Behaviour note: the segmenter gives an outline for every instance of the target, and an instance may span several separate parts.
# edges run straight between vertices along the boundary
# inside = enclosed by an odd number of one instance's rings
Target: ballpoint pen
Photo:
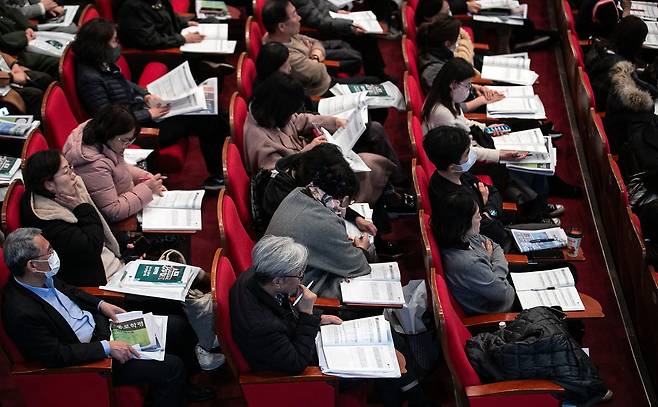
[[[304,296],[304,291],[302,291],[298,297],[295,300],[292,305],[292,307],[296,306]],[[310,289],[314,283],[314,280],[308,284],[306,288],[310,290]]]

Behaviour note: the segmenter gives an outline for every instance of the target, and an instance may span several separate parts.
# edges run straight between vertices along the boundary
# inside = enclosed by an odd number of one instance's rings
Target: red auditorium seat
[[[232,143],[231,138],[226,138],[222,151],[222,158],[224,178],[228,195],[234,200],[242,225],[250,225],[252,222],[250,211],[249,195],[250,179],[246,172],[239,152],[236,145]]]
[[[221,247],[224,251],[224,255],[228,257],[235,266],[239,274],[247,270],[251,265],[251,251],[255,243],[251,238],[241,221],[236,207],[232,198],[223,189],[219,192],[217,207],[217,215],[219,230]]]
[[[246,101],[235,91],[231,98],[229,108],[229,113],[230,133],[231,139],[238,149],[240,153],[240,157],[244,159],[244,124],[248,114],[248,107]]]
[[[256,68],[254,61],[250,58],[246,52],[243,52],[239,58],[236,71],[237,73],[237,86],[239,94],[246,100],[250,100],[253,94],[253,86],[257,75]]]

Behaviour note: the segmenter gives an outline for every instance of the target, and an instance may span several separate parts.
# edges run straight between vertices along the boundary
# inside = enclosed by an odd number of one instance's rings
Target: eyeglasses
[[[125,145],[129,145],[133,143],[136,139],[137,137],[135,136],[131,138],[126,140],[127,139],[118,138],[118,141],[123,144]]]
[[[303,280],[305,273],[300,274],[302,275],[287,275],[284,277],[294,278],[298,278],[300,282]]]
[[[46,259],[47,260],[41,259],[41,258],[45,256],[49,257],[53,254],[54,250],[52,247],[53,246],[49,246],[47,250],[46,254],[42,254],[34,258],[30,259],[32,261],[49,261]]]
[[[472,88],[472,84],[470,83],[459,82],[455,84],[457,85],[455,86],[459,86],[470,90]]]

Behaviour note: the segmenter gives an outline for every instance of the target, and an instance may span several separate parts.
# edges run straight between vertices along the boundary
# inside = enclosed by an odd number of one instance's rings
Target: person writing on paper
[[[167,147],[177,143],[181,137],[189,137],[193,132],[199,139],[200,147],[209,175],[203,183],[204,190],[215,191],[223,186],[223,177],[221,167],[221,148],[225,135],[229,133],[228,124],[221,111],[219,115],[181,115],[164,118],[170,111],[170,106],[162,104],[162,100],[124,77],[117,63],[121,55],[121,49],[118,42],[114,24],[104,19],[95,19],[81,27],[71,47],[75,54],[76,70],[76,87],[81,106],[89,116],[95,117],[103,107],[113,104],[125,105],[134,115],[140,126],[158,128],[159,132],[158,140],[160,148]]]
[[[467,315],[474,315],[486,313],[507,312],[512,309],[515,299],[515,290],[507,279],[509,273],[508,264],[502,248],[496,243],[480,234],[481,211],[477,202],[469,192],[460,190],[443,197],[432,214],[431,224],[433,233],[441,249],[441,256],[447,282],[453,296],[459,303]]]
[[[67,160],[84,182],[92,199],[105,218],[111,223],[116,223],[136,214],[153,199],[153,194],[162,195],[166,189],[162,184],[163,177],[159,174],[154,175],[135,166],[127,164],[123,158],[123,151],[136,140],[139,129],[139,125],[132,114],[127,108],[117,105],[109,105],[100,110],[96,117],[78,126],[69,136],[62,151]]]
[[[331,132],[346,125],[346,120],[337,117],[317,115],[306,113],[298,113],[303,107],[305,95],[301,84],[289,75],[276,72],[255,89],[244,128],[245,165],[253,175],[260,169],[273,169],[277,159],[296,153],[307,151],[326,141],[325,136],[316,134],[322,126]],[[359,195],[354,197],[360,201],[374,204],[378,200],[390,179],[397,184],[401,184],[404,178],[400,171],[401,165],[383,127],[378,122],[369,122],[365,131],[359,138],[352,150],[357,153],[371,170],[363,175],[365,181]]]
[[[57,276],[60,266],[57,253],[37,228],[20,228],[8,235],[4,243],[4,261],[12,275],[3,293],[2,315],[6,331],[28,362],[35,362],[50,368],[66,367],[89,363],[108,358],[115,359],[112,368],[112,379],[115,386],[125,385],[148,386],[149,397],[154,405],[168,407],[183,407],[186,401],[206,401],[215,395],[206,388],[202,391],[194,385],[186,385],[187,376],[185,356],[190,350],[185,348],[185,335],[180,317],[168,315],[166,347],[166,354],[163,361],[149,360],[139,360],[139,354],[126,342],[110,340],[109,319],[115,320],[117,314],[124,313],[123,309],[101,300],[59,280]]]

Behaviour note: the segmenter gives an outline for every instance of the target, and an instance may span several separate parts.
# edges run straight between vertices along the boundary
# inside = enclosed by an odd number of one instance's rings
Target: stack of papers
[[[337,19],[342,19],[351,20],[354,25],[358,26],[363,29],[366,33],[375,34],[383,34],[383,30],[377,19],[376,15],[371,11],[364,11],[352,12],[345,14],[341,13],[337,13],[330,11],[329,13],[332,18]]]
[[[487,112],[487,116],[493,118],[509,118],[532,119],[539,120],[546,119],[545,109],[539,95],[534,95],[530,96],[508,97],[497,102],[491,103],[486,105]],[[529,87],[520,87],[523,88],[533,88]]]
[[[538,74],[530,69],[530,59],[527,53],[517,53],[515,54],[507,54],[495,56],[485,56],[483,59],[483,64],[481,76],[484,79],[520,85],[532,85],[538,79]]]
[[[521,4],[515,0],[481,0],[477,2],[481,5],[481,9],[480,13],[473,15],[473,20],[477,21],[501,24],[514,25],[523,25],[523,20],[527,18],[528,8],[528,4]]]
[[[567,238],[566,234],[562,228],[557,227],[538,230],[530,230],[510,229],[517,246],[522,253],[544,250],[556,249],[559,248],[566,247],[567,243]]]
[[[561,307],[563,311],[584,311],[585,307],[575,286],[575,282],[572,273],[568,267],[532,272],[510,273],[516,292],[523,309],[527,309],[539,306],[547,306],[545,307],[557,306]]]
[[[155,315],[148,313],[144,314],[141,310],[117,314],[116,315],[117,322],[111,322],[111,340],[128,342],[139,354],[141,359],[164,361],[165,353],[167,325],[168,317]]]
[[[201,230],[202,226],[201,207],[205,190],[197,190],[183,191],[169,190],[164,192],[163,196],[154,195],[153,200],[143,209],[142,216],[142,230],[149,231],[178,231]]]
[[[36,38],[29,42],[26,49],[27,51],[59,58],[61,57],[65,49],[75,38],[74,34],[60,32],[39,31],[35,32]]]
[[[648,28],[648,32],[647,36],[643,45],[648,48],[658,48],[658,22],[654,21],[644,21]]]
[[[354,172],[367,172],[371,170],[365,163],[358,154],[353,151],[352,149],[360,137],[366,129],[366,125],[363,119],[364,115],[363,111],[366,111],[367,117],[367,107],[364,106],[359,109],[354,109],[348,118],[346,127],[337,129],[332,135],[324,128],[320,129],[328,142],[339,147],[344,157]]]
[[[401,284],[401,277],[399,267],[396,262],[390,262],[386,263],[370,263],[371,273],[367,275],[349,279],[340,283],[342,302],[349,304],[372,304],[395,305],[401,306],[405,304],[404,296]]]
[[[374,236],[364,232],[360,231],[356,225],[350,221],[344,220],[345,225],[348,238],[357,238],[363,235],[367,235],[369,240],[370,244],[374,244]],[[372,217],[373,211],[368,203],[353,203],[348,207],[360,215],[367,220],[372,221]]]
[[[21,159],[19,158],[0,155],[0,184],[5,185],[9,184],[19,170],[21,165]]]
[[[529,154],[523,160],[509,161],[501,160],[501,163],[505,164],[508,170],[513,171],[530,173],[534,174],[550,176],[555,174],[557,162],[557,149],[552,144],[552,140],[549,136],[544,136],[545,147],[548,153],[535,153]]]
[[[189,33],[199,33],[205,35],[205,39],[198,43],[187,43],[179,47],[182,52],[195,53],[233,54],[234,53],[237,42],[228,40],[228,24],[200,24],[197,26],[193,26],[185,28],[180,32],[183,36]]]
[[[514,132],[501,136],[493,137],[495,148],[499,150],[511,150],[526,151],[532,153],[540,153],[547,154],[548,152],[545,145],[544,137],[539,128]]]
[[[198,19],[202,19],[213,18],[217,20],[226,20],[231,18],[226,5],[224,1],[208,0],[195,0],[195,9],[196,15]]]
[[[0,117],[0,136],[22,139],[26,139],[29,134],[40,125],[40,121],[36,120],[33,120],[33,116],[29,115],[16,115],[12,116],[4,116]]]
[[[340,325],[325,325],[320,327],[320,331],[316,338],[316,346],[321,370],[324,374],[349,378],[399,378],[401,374],[394,346],[389,322],[382,316],[376,316],[367,318],[345,321]]]
[[[162,260],[156,261],[136,260],[128,263],[124,268],[123,272],[118,272],[111,276],[106,285],[99,287],[106,290],[180,301],[184,301],[192,283],[200,271],[198,267]]]
[[[64,9],[63,13],[59,16],[48,19],[46,23],[36,25],[39,30],[47,30],[55,28],[63,27],[67,27],[71,25],[77,12],[79,8],[79,5],[65,5],[61,7],[65,8]]]
[[[330,90],[335,96],[344,95],[349,95],[366,91],[366,101],[369,108],[384,108],[393,107],[399,110],[404,110],[405,106],[404,97],[396,85],[389,81],[378,84],[335,84]]]
[[[658,6],[655,2],[641,1],[632,1],[630,8],[630,14],[638,17],[646,21],[658,21]]]

